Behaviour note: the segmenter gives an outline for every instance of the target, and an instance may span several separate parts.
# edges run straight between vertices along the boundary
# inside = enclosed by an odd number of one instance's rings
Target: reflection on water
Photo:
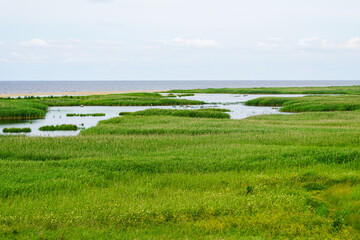
[[[260,97],[265,97],[269,96],[276,97],[287,97],[304,96],[302,95],[249,95],[227,94],[196,94],[195,96],[183,97],[185,99],[203,101],[209,104],[197,106],[157,106],[115,107],[106,106],[64,107],[50,107],[46,115],[45,119],[29,120],[12,120],[0,121],[0,134],[3,134],[3,129],[15,127],[18,128],[31,128],[32,132],[30,133],[21,133],[28,136],[75,136],[79,134],[80,130],[76,131],[66,131],[44,132],[38,130],[41,126],[48,125],[74,124],[82,128],[87,128],[96,126],[99,121],[117,117],[120,112],[134,112],[153,108],[170,109],[189,109],[212,108],[225,108],[231,110],[230,115],[232,119],[243,119],[253,115],[276,114],[285,114],[271,107],[261,107],[245,106],[243,102]],[[66,117],[67,113],[105,113],[106,115],[102,117]],[[4,134],[7,135],[15,135],[13,134]]]

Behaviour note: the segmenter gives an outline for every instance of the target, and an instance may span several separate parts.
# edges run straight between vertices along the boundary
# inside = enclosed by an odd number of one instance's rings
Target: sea
[[[41,93],[79,92],[95,92],[118,91],[125,91],[166,90],[183,89],[206,88],[242,88],[265,87],[293,87],[322,86],[345,86],[360,85],[360,80],[356,81],[334,80],[320,80],[312,81],[308,80],[304,81],[294,80],[290,81],[270,80],[264,80],[260,81],[256,80],[226,81],[192,81],[188,80],[186,81],[0,81],[0,94],[18,94]]]

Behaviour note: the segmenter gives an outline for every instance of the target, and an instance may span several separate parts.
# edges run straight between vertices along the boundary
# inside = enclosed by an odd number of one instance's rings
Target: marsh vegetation
[[[51,138],[15,136],[0,136],[0,238],[19,239],[37,238],[150,239],[360,239],[360,233],[360,111],[328,111],[321,107],[322,111],[283,115],[262,115],[240,120],[206,117],[200,118],[187,112],[178,114],[173,111],[149,110],[101,121],[97,126],[81,131],[80,136]],[[306,97],[307,104],[319,105],[331,102],[330,95],[318,101],[313,97]],[[221,113],[226,114],[223,110],[205,110],[205,114]],[[344,97],[333,101],[356,101],[356,95],[353,99]]]
[[[211,108],[209,109],[187,110],[182,110],[160,109],[150,109],[142,111],[132,112],[122,112],[118,115],[124,115],[143,116],[180,116],[184,117],[203,118],[230,118],[230,115],[224,112],[229,112],[229,110],[225,109],[215,109]]]
[[[330,86],[328,87],[282,87],[284,88],[279,87],[273,88],[269,87],[255,88],[217,88],[199,89],[177,90],[172,90],[167,92],[172,93],[218,93],[241,94],[353,94],[360,95],[360,86]]]
[[[55,106],[133,106],[155,106],[188,105],[196,105],[203,104],[203,102],[174,98],[168,98],[158,93],[133,93],[129,94],[96,95],[90,96],[64,96],[56,97],[52,96],[46,97],[30,97],[13,99],[15,98],[4,98],[0,99],[0,119],[29,119],[44,118],[48,107]]]
[[[51,125],[43,126],[38,129],[41,131],[77,131],[78,129],[79,128],[75,125],[69,124],[64,124],[60,125]]]
[[[95,117],[101,117],[107,115],[104,113],[79,113],[81,114],[73,113],[69,113],[65,115],[68,117],[90,117],[88,116]]]
[[[4,128],[3,131],[3,133],[26,133],[31,132],[31,129],[29,128]]]

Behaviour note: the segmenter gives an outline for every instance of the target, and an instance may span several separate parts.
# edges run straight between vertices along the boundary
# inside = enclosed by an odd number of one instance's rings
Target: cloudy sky
[[[355,0],[170,0],[1,0],[0,9],[0,80],[205,80],[360,80],[360,1]]]

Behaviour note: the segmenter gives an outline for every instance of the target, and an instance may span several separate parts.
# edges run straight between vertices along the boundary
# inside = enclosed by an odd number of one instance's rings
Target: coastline
[[[118,94],[132,93],[149,92],[164,92],[169,90],[139,90],[137,91],[102,91],[82,92],[60,92],[40,93],[28,93],[8,94],[0,94],[0,98],[14,97],[36,96],[63,96],[67,95],[68,96],[80,96],[99,95]]]

